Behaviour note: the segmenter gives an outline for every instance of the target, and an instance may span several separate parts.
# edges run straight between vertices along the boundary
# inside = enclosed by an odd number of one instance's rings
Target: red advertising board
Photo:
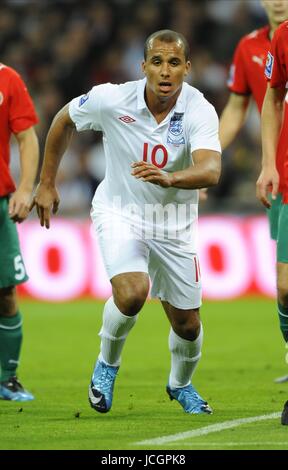
[[[44,229],[35,221],[28,221],[18,227],[20,236],[23,256],[30,279],[18,289],[20,294],[38,299],[54,301],[64,301],[86,296],[102,299],[106,298],[111,294],[110,284],[104,269],[98,244],[89,221],[78,221],[57,218],[52,221],[52,227],[48,230]],[[269,236],[267,219],[263,216],[257,217],[223,216],[202,216],[199,221],[199,254],[203,286],[203,294],[205,299],[230,299],[252,293],[271,297],[275,295],[275,247]]]

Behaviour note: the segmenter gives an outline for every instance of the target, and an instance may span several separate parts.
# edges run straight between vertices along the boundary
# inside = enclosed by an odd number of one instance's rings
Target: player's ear
[[[187,61],[185,67],[185,72],[184,76],[187,76],[189,73],[191,69],[191,62],[189,61]]]
[[[141,65],[142,72],[145,74],[146,74],[145,70],[145,66],[146,64],[144,60]]]

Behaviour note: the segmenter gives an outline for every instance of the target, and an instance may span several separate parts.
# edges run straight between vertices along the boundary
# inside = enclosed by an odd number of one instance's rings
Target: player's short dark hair
[[[185,37],[180,33],[170,30],[160,30],[151,34],[147,39],[144,46],[144,60],[146,60],[149,47],[151,42],[155,39],[160,40],[158,41],[169,43],[176,42],[180,41],[183,45],[184,50],[185,60],[188,61],[190,56],[190,48],[188,43]]]

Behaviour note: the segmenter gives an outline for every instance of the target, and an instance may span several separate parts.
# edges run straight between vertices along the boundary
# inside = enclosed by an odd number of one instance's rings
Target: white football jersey
[[[69,114],[78,131],[90,129],[103,132],[103,140],[106,159],[106,172],[104,180],[98,187],[92,202],[94,212],[100,210],[124,213],[126,218],[131,217],[148,227],[162,226],[166,222],[169,237],[191,242],[193,227],[197,220],[198,208],[198,191],[174,188],[166,188],[136,179],[131,173],[131,163],[138,161],[147,161],[168,172],[173,172],[185,169],[193,163],[193,152],[201,148],[221,152],[218,133],[219,122],[214,108],[197,89],[185,83],[174,107],[159,125],[147,107],[144,97],[146,79],[117,85],[109,83],[93,87],[90,92],[72,100],[69,106]]]

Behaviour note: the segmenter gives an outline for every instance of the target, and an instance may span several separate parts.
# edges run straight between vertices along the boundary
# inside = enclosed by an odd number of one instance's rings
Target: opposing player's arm
[[[245,122],[249,105],[250,100],[250,96],[246,95],[236,94],[232,92],[226,105],[221,115],[220,119],[220,123],[219,134],[222,150],[225,150],[232,142],[235,138]]]
[[[262,170],[257,182],[257,187],[256,191],[258,199],[262,202],[265,207],[270,208],[271,205],[267,197],[268,191],[272,186],[272,198],[275,199],[278,191],[279,183],[279,175],[276,168],[276,157],[277,145],[282,124],[283,116],[283,102],[286,91],[284,86],[272,89],[268,83],[267,90],[264,101],[262,110],[261,119],[262,143],[262,149],[263,153],[262,160]]]
[[[31,210],[35,204],[36,207],[41,226],[50,227],[50,212],[56,213],[57,212],[60,200],[55,184],[56,175],[62,157],[69,144],[73,131],[75,127],[73,122],[70,117],[68,109],[70,104],[66,104],[56,115],[52,123],[48,133],[45,145],[44,159],[40,175],[40,182],[37,188],[30,210]]]
[[[184,170],[171,173],[165,172],[154,165],[143,161],[132,163],[132,174],[137,179],[165,187],[175,187],[181,189],[196,189],[205,188],[216,185],[219,181],[221,170],[221,154],[215,151],[202,149],[194,151],[192,154],[194,163]]]
[[[16,134],[14,134],[18,144],[20,157],[21,173],[20,182],[18,187],[9,200],[9,217],[15,222],[22,222],[28,216],[32,193],[38,167],[39,157],[39,150],[38,139],[33,126]]]

